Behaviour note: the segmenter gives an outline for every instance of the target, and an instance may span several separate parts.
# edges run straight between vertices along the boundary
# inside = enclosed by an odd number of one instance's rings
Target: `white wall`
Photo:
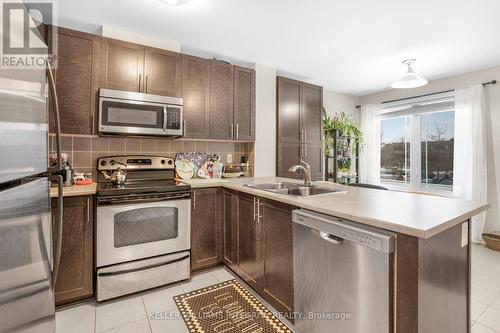
[[[276,172],[276,69],[258,64],[255,65],[256,77],[256,139],[254,148],[255,154],[254,177],[270,177],[275,176]]]
[[[155,38],[150,36],[146,36],[129,31],[124,30],[115,28],[110,26],[102,26],[101,30],[100,32],[102,36],[126,41],[133,43],[145,45],[152,47],[169,50],[175,52],[181,52],[181,46],[178,40],[164,36],[160,38]]]
[[[351,95],[340,93],[331,90],[323,89],[323,104],[327,114],[332,115],[342,111],[350,113],[359,121],[359,113],[357,109],[356,110],[356,105],[359,105],[359,97]]]
[[[487,118],[487,143],[488,165],[488,199],[492,206],[486,214],[486,220],[485,231],[500,230],[499,211],[500,203],[500,199],[499,195],[500,191],[500,84],[486,86],[485,91]],[[424,87],[407,90],[401,89],[397,90],[395,89],[360,97],[360,104],[378,103],[389,100],[448,90],[479,83],[491,81],[492,79],[500,80],[500,66],[491,68],[463,74],[443,79],[433,81]]]

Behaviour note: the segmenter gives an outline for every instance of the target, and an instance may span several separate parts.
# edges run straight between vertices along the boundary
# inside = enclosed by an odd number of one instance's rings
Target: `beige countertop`
[[[96,193],[97,182],[93,182],[92,184],[88,185],[74,185],[70,187],[63,187],[63,196],[65,197],[78,196],[84,196],[97,194]],[[58,195],[58,191],[57,187],[51,187],[50,192],[51,199],[52,198],[56,198]]]
[[[189,180],[184,182],[191,185],[192,189],[208,187],[223,187],[278,201],[306,209],[380,228],[420,238],[429,238],[439,233],[465,221],[470,218],[489,208],[489,204],[481,204],[459,199],[421,194],[391,191],[387,191],[345,186],[328,182],[313,182],[318,185],[342,189],[345,191],[306,197],[297,197],[264,191],[245,186],[246,184],[271,183],[280,181],[297,182],[301,181],[284,178],[247,178],[243,177],[235,179],[209,180]]]

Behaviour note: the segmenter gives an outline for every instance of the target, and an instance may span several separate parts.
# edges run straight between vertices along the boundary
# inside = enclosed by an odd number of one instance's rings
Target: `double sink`
[[[252,184],[245,185],[245,186],[257,189],[275,193],[279,194],[283,194],[298,197],[305,197],[315,195],[331,193],[339,192],[343,192],[343,190],[318,186],[316,185],[307,185],[294,183],[284,182],[278,182],[274,183]]]

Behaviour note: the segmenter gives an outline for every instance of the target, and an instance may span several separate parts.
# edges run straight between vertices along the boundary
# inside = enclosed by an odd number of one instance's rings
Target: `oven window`
[[[163,106],[149,105],[133,104],[108,101],[102,101],[102,125],[121,126],[128,126],[146,128],[163,128]]]
[[[144,244],[159,241],[174,239],[178,237],[178,209],[173,207],[149,207],[130,210],[118,213],[114,217],[114,247],[116,248],[140,244]]]

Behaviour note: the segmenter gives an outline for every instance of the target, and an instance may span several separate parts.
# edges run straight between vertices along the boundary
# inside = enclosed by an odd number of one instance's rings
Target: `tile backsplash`
[[[61,139],[62,151],[70,154],[70,163],[76,172],[92,172],[94,179],[97,173],[96,170],[96,164],[97,158],[114,155],[135,154],[158,155],[175,158],[176,152],[206,152],[210,154],[217,154],[221,156],[221,162],[226,163],[228,154],[232,155],[233,163],[240,162],[240,157],[244,155],[248,156],[250,165],[250,174],[253,175],[254,153],[254,142],[213,141],[181,139],[171,140],[172,139],[154,138],[124,137],[105,136],[75,135],[63,134]],[[50,152],[55,152],[55,136],[50,133]]]

